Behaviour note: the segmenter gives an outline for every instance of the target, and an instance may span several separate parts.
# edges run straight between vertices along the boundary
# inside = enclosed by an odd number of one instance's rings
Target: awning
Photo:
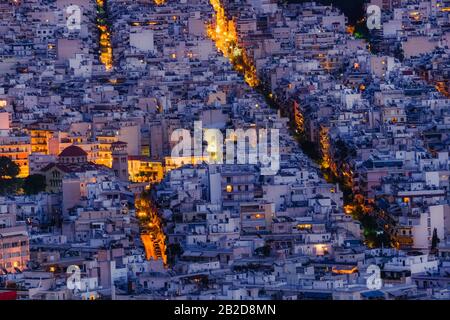
[[[385,296],[384,292],[383,292],[379,290],[373,290],[371,291],[366,291],[361,293],[361,297],[362,296],[366,298],[384,298]]]

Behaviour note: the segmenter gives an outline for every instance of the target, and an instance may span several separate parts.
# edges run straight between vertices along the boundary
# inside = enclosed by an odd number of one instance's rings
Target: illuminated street
[[[112,70],[113,66],[113,56],[111,38],[110,30],[108,26],[107,17],[108,17],[107,8],[107,0],[96,0],[98,16],[97,17],[97,25],[99,32],[100,59],[101,63],[105,66],[106,71]]]
[[[165,245],[166,238],[164,234],[160,218],[155,207],[145,195],[136,199],[135,206],[136,204],[136,214],[140,223],[141,233],[141,239],[145,248],[146,255],[147,259],[151,259],[155,260],[162,259],[165,266],[167,264],[166,243]]]
[[[210,38],[214,41],[217,48],[224,56],[229,58],[230,61],[238,72],[244,75],[244,79],[249,86],[254,87],[258,86],[259,82],[256,71],[256,69],[251,60],[248,56],[245,49],[239,45],[239,39],[234,21],[232,19],[228,19],[220,0],[209,0],[215,12],[215,20],[208,26],[207,33]]]

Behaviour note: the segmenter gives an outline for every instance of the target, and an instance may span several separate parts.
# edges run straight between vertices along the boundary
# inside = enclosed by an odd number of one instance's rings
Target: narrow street
[[[141,233],[141,239],[145,248],[146,256],[148,260],[152,259],[155,260],[162,259],[165,266],[167,264],[166,243],[165,244],[166,237],[163,230],[161,219],[158,214],[157,209],[146,195],[144,195],[135,199],[136,214],[139,220]]]
[[[97,6],[97,27],[99,31],[99,45],[100,49],[99,56],[100,61],[105,67],[106,71],[111,71],[113,67],[113,56],[111,38],[110,29],[108,25],[107,0],[96,0]]]

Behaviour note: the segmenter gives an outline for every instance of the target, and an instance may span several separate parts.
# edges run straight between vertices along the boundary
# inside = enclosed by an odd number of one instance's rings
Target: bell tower
[[[113,160],[112,161],[112,168],[115,174],[120,180],[125,181],[129,181],[128,167],[128,163],[127,142],[118,141],[111,144],[112,156]]]

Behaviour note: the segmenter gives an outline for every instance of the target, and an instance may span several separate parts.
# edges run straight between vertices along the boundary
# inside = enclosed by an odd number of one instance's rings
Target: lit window
[[[232,193],[233,189],[232,185],[227,185],[226,187],[226,191],[230,193],[231,191]]]

